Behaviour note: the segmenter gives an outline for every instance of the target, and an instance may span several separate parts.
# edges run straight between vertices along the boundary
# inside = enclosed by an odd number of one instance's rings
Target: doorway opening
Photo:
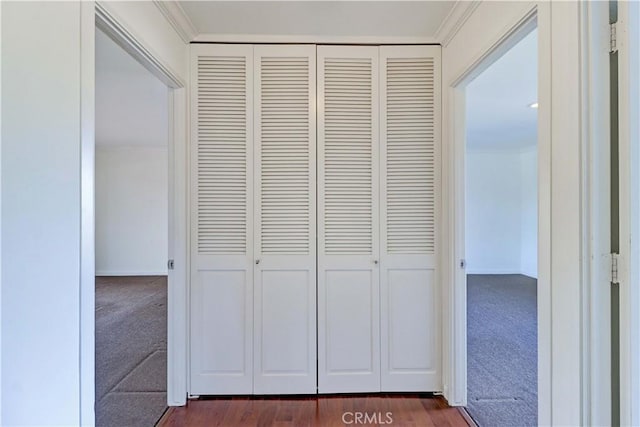
[[[169,151],[170,115],[169,88],[101,30],[96,29],[95,97],[96,101],[95,194],[95,251],[96,255],[95,314],[95,402],[97,426],[126,425],[133,426],[154,425],[167,407],[167,303],[168,285],[167,274],[169,214]]]
[[[465,248],[467,308],[467,410],[479,426],[537,425],[537,353],[538,347],[537,330],[538,222],[537,99],[538,59],[537,32],[534,28],[466,86],[465,205]]]

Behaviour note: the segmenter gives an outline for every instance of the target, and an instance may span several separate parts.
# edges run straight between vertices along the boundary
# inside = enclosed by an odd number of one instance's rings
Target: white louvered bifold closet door
[[[191,190],[192,222],[191,245],[191,363],[190,394],[251,394],[253,390],[252,348],[253,336],[253,157],[253,47],[244,45],[192,45],[192,174]]]
[[[377,258],[379,254],[378,161],[378,47],[318,46],[318,254],[318,388],[320,393],[357,392],[374,392],[380,390],[379,280]]]
[[[316,45],[282,46],[254,46],[255,88],[255,197],[256,223],[255,243],[254,362],[254,394],[316,394],[316,123],[315,116],[316,94]]]
[[[381,307],[381,391],[441,391],[440,346],[440,299],[437,272],[437,224],[440,181],[439,174],[440,110],[440,48],[434,46],[380,47],[381,151],[381,259],[380,265]]]

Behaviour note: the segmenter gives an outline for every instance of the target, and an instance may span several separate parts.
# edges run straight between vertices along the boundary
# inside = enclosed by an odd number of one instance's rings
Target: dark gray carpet
[[[96,427],[152,427],[166,410],[166,385],[167,281],[165,276],[150,276],[146,277],[96,277]]]
[[[468,412],[479,426],[537,426],[537,280],[521,275],[467,275],[467,286]]]

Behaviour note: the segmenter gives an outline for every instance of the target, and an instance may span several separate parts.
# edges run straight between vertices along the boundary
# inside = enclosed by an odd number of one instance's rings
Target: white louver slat
[[[248,177],[246,168],[247,158],[247,89],[248,82],[246,58],[242,56],[200,56],[197,61],[197,246],[200,254],[244,254],[247,250],[247,222],[247,191]]]
[[[261,253],[266,254],[308,254],[310,250],[310,214],[310,166],[310,131],[309,61],[308,57],[296,58],[262,57],[260,61],[261,97],[260,143],[261,173],[260,181],[261,235]]]
[[[435,128],[434,58],[389,58],[383,66],[386,66],[386,157],[387,161],[386,186],[387,210],[386,214],[387,248],[388,253],[424,253],[433,254],[435,250]]]
[[[368,58],[326,58],[323,65],[324,71],[324,238],[326,254],[372,254],[372,160],[372,75],[372,60]]]

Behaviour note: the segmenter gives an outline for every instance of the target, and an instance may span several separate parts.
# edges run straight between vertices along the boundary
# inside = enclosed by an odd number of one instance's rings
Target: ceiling
[[[434,37],[438,29],[456,3],[452,1],[181,1],[179,3],[198,33],[205,34],[289,36],[342,37],[408,37],[423,38]]]
[[[536,145],[537,139],[537,109],[529,108],[530,104],[537,101],[537,30],[534,30],[500,58],[468,85],[466,89],[466,99],[467,147],[480,149],[524,148]]]
[[[164,147],[168,146],[168,88],[132,57],[100,30],[96,29],[96,146],[145,146]]]

